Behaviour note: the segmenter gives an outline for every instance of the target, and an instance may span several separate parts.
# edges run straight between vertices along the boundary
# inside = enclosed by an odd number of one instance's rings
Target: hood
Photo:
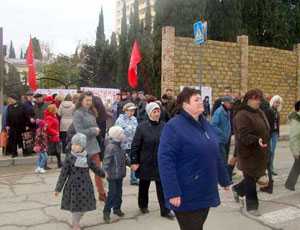
[[[44,116],[47,117],[48,116],[52,117],[56,117],[56,115],[55,115],[52,113],[51,113],[47,110],[44,111]]]
[[[294,120],[298,121],[299,123],[300,121],[300,114],[296,112],[293,112],[288,115],[288,119],[289,121]]]
[[[62,107],[68,109],[72,107],[74,105],[72,101],[63,101],[61,104]]]

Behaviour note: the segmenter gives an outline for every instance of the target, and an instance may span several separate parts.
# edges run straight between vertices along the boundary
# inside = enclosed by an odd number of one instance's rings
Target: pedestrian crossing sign
[[[198,21],[198,22],[194,24],[194,32],[195,42],[197,45],[201,45],[205,43],[207,38],[207,21],[201,22],[203,21]]]

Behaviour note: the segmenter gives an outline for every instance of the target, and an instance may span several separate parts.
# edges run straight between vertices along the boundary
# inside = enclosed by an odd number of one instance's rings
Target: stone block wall
[[[175,30],[172,26],[163,28],[162,47],[162,76],[161,81],[162,93],[169,87],[179,94],[180,86],[197,86],[201,85],[213,87],[213,100],[221,96],[227,86],[232,88],[234,93],[239,93],[243,94],[248,90],[254,88],[260,88],[265,94],[270,96],[278,94],[283,97],[285,103],[282,112],[282,121],[285,122],[287,114],[293,110],[293,105],[296,100],[300,98],[300,44],[294,51],[290,51],[264,47],[248,46],[248,36],[239,36],[236,43],[212,41],[210,40],[203,46],[194,45],[194,38],[175,37]]]

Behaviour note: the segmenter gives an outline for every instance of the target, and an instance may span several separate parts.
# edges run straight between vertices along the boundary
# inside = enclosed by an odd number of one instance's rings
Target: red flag
[[[28,66],[28,76],[27,80],[28,84],[32,91],[36,91],[37,89],[36,72],[34,61],[34,54],[33,50],[32,39],[30,38],[29,46],[28,47],[27,51],[26,62]]]
[[[128,82],[130,87],[133,88],[137,88],[138,84],[138,80],[137,67],[139,63],[140,63],[142,59],[138,42],[136,41],[135,40],[133,47],[131,55],[130,63],[128,71]]]

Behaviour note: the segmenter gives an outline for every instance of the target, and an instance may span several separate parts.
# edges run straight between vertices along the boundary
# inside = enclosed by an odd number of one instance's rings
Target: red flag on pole
[[[131,55],[130,63],[128,71],[128,82],[130,87],[133,88],[137,88],[138,84],[138,78],[137,69],[138,65],[141,61],[142,59],[138,42],[136,41],[135,40],[133,47]]]
[[[33,50],[32,39],[30,38],[29,46],[28,47],[27,52],[26,61],[28,68],[28,76],[27,80],[28,84],[32,91],[36,91],[37,87],[36,75],[36,71],[34,61],[34,54]]]

